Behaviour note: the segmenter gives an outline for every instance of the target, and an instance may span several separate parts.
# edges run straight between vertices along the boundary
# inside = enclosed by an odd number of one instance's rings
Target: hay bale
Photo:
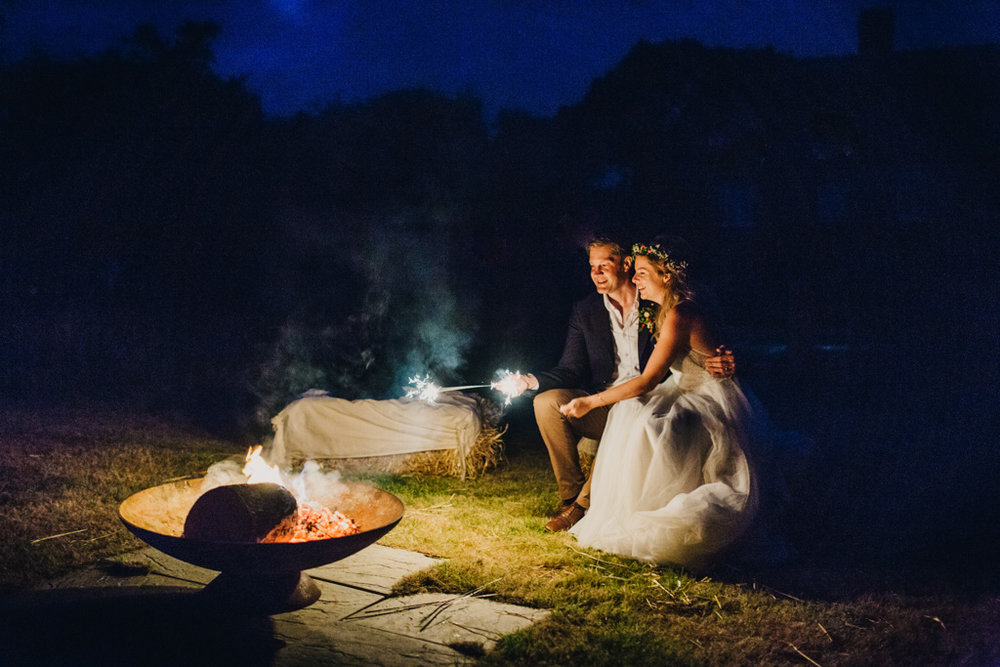
[[[459,449],[436,450],[385,456],[331,458],[310,456],[310,460],[321,461],[325,466],[348,472],[375,472],[410,475],[445,476],[475,479],[490,470],[498,467],[504,460],[502,435],[507,431],[498,427],[500,410],[496,402],[474,394],[482,425],[476,439],[463,458]],[[290,462],[294,465],[301,465],[306,459],[296,458]]]
[[[504,461],[502,436],[507,429],[499,430],[494,427],[482,428],[464,460],[458,449],[420,452],[409,454],[385,456],[320,459],[326,466],[347,472],[378,472],[395,474],[437,476],[450,476],[475,479],[489,470],[496,468]],[[295,460],[293,464],[300,465],[304,460]]]
[[[583,437],[578,443],[578,452],[581,469],[584,475],[589,477],[593,464],[595,460],[599,441],[591,438]]]

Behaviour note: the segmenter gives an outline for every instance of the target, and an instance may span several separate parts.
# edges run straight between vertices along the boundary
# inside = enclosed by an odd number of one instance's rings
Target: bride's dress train
[[[729,545],[743,533],[757,509],[757,488],[747,453],[751,415],[747,399],[735,381],[713,379],[703,367],[707,354],[691,351],[672,366],[670,375],[657,387],[645,395],[620,402],[612,407],[594,464],[591,493],[591,509],[571,530],[581,545],[657,563],[698,565]]]

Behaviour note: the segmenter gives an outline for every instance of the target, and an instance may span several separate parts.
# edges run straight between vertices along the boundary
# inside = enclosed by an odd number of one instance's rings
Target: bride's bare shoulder
[[[704,315],[704,310],[694,301],[689,299],[685,299],[678,302],[673,309],[676,313],[677,316],[686,320],[695,319],[701,319]]]

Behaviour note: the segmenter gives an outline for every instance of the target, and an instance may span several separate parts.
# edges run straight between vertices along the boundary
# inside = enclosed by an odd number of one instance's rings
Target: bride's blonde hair
[[[658,336],[667,313],[681,301],[693,299],[694,292],[687,277],[688,269],[687,258],[690,254],[688,244],[680,237],[658,236],[650,243],[637,243],[632,246],[631,260],[634,265],[636,255],[643,255],[663,274],[671,277],[666,286],[666,294],[655,318],[653,334]]]

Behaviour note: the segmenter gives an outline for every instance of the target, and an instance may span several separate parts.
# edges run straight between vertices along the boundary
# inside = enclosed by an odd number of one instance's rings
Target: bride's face
[[[666,285],[670,277],[644,255],[636,255],[635,260],[635,273],[633,279],[641,298],[662,304],[666,291]]]

